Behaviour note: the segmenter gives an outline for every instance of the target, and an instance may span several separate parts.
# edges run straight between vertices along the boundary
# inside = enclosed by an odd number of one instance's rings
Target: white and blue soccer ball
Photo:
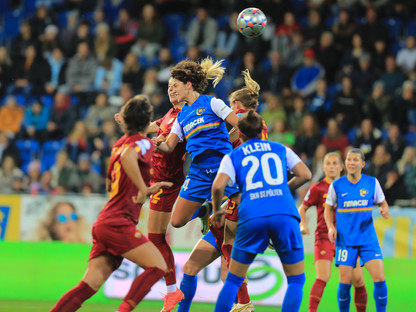
[[[237,26],[240,33],[247,37],[256,37],[260,36],[263,32],[267,24],[267,20],[265,15],[260,9],[256,8],[247,8],[239,13],[237,20]]]

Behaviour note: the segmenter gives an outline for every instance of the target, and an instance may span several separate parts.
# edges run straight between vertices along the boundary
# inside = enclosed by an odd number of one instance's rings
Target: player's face
[[[336,179],[340,177],[340,174],[343,168],[342,164],[337,156],[333,155],[329,156],[327,156],[324,160],[323,169],[325,173],[325,176],[332,179]]]
[[[361,154],[351,152],[347,154],[347,155],[345,163],[346,165],[346,169],[349,174],[355,174],[360,173],[365,164],[365,163],[361,158]]]
[[[171,78],[169,82],[168,88],[168,92],[169,98],[175,98],[179,102],[185,101],[186,100],[190,90],[187,88],[187,84],[185,84],[182,82],[174,78]]]
[[[177,80],[172,78],[169,79],[168,88],[168,95],[169,99],[173,106],[179,104],[178,93],[175,91],[173,91],[174,85]]]

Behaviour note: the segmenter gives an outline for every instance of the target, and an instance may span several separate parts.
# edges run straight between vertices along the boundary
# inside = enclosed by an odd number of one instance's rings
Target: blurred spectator
[[[53,50],[51,55],[47,58],[51,71],[51,76],[50,81],[46,83],[45,89],[46,93],[51,95],[55,93],[59,86],[63,85],[65,82],[65,76],[67,65],[66,58],[65,60],[63,52],[60,47],[55,47]]]
[[[161,47],[163,42],[164,36],[164,27],[162,22],[159,17],[154,5],[148,3],[143,8],[141,17],[139,21],[139,30],[136,37],[136,43],[132,46],[131,51],[138,56],[145,56],[148,61],[152,61]]]
[[[402,49],[397,53],[396,60],[397,66],[399,66],[402,70],[408,74],[412,73],[410,72],[415,72],[416,62],[416,38],[411,35],[406,38],[406,47]]]
[[[20,32],[12,41],[10,52],[11,57],[14,62],[23,60],[25,58],[26,48],[29,46],[33,46],[37,47],[39,45],[39,41],[37,39],[32,33],[32,29],[30,25],[27,21],[22,21],[20,28]]]
[[[100,62],[97,68],[96,73],[94,84],[96,91],[101,92],[106,92],[108,96],[117,95],[122,82],[123,63],[116,58],[111,58],[107,57]]]
[[[32,160],[29,164],[27,168],[27,180],[26,182],[27,188],[30,194],[36,194],[37,190],[41,189],[41,184],[40,180],[41,176],[41,164],[39,160]]]
[[[392,119],[393,110],[391,104],[391,100],[390,96],[384,93],[384,84],[382,81],[378,81],[373,84],[373,89],[371,94],[365,101],[363,107],[363,112],[365,117],[370,118],[373,122],[375,126],[382,128],[387,128]]]
[[[75,124],[70,134],[68,135],[66,144],[65,149],[68,154],[70,159],[73,163],[77,163],[79,155],[83,153],[88,153],[88,139],[86,127],[84,121],[78,120]]]
[[[308,166],[312,166],[312,161],[316,150],[321,141],[320,134],[320,130],[317,122],[313,115],[306,115],[302,118],[302,122],[298,133],[295,138],[295,143],[293,149],[299,156]]]
[[[398,125],[396,124],[391,124],[388,129],[388,137],[383,140],[383,144],[386,148],[387,152],[391,155],[391,160],[393,164],[397,163],[402,156],[405,148],[406,146],[406,142],[404,138],[400,135],[400,129]]]
[[[288,124],[290,129],[296,134],[298,134],[302,123],[304,116],[308,114],[306,107],[305,99],[302,96],[298,95],[293,96],[291,111],[288,115]],[[319,129],[319,124],[318,127]]]
[[[133,53],[128,53],[125,58],[123,67],[122,72],[122,83],[126,83],[131,85],[136,93],[139,93],[143,86],[143,78],[145,70],[141,65],[139,61],[137,56]],[[169,74],[170,77],[170,71]]]
[[[102,62],[106,59],[114,59],[117,55],[117,48],[116,44],[110,35],[110,30],[109,25],[103,22],[97,25],[96,30],[94,42],[94,53],[96,58],[98,62]]]
[[[404,151],[402,158],[398,162],[398,169],[399,173],[403,176],[407,192],[410,198],[416,198],[416,148],[409,146],[407,146]]]
[[[3,131],[12,137],[14,137],[21,130],[21,126],[23,119],[24,113],[21,107],[18,106],[15,97],[10,96],[5,99],[5,103],[0,109],[0,131],[3,132]]]
[[[174,66],[175,64],[170,51],[168,48],[161,48],[159,52],[158,62],[154,67],[155,70],[157,70],[157,79],[159,83],[161,86],[162,90],[167,90],[171,72],[170,73],[170,68]]]
[[[333,102],[333,106],[331,116],[336,119],[341,128],[345,133],[355,126],[361,117],[361,101],[356,95],[353,88],[352,82],[350,77],[344,76],[342,79],[342,89],[335,97]]]
[[[19,178],[23,178],[24,175],[22,171],[16,166],[14,158],[11,156],[5,156],[1,163],[0,172],[0,193],[12,193],[13,189],[12,187],[13,183],[13,180],[18,177]]]
[[[315,56],[315,52],[311,49],[307,49],[304,53],[304,65],[296,70],[292,77],[291,85],[294,92],[297,92],[306,97],[316,91],[316,86],[318,79],[325,75],[325,71],[321,65],[316,62]]]
[[[126,8],[120,8],[117,19],[114,23],[113,28],[113,32],[115,42],[117,45],[117,50],[118,52],[117,57],[121,60],[125,58],[132,45],[134,44],[135,38],[137,34],[138,28],[138,23],[132,18],[128,9]]]
[[[54,195],[56,194],[56,190],[52,187],[52,175],[51,171],[47,170],[43,172],[42,173],[40,177],[39,182],[40,183],[35,184],[30,190],[30,194],[33,195],[37,195],[41,194],[46,195]]]
[[[197,46],[203,54],[209,55],[213,53],[215,45],[218,25],[216,20],[209,16],[207,8],[203,7],[198,7],[196,10],[196,17],[190,23],[187,34],[187,43],[188,47]]]
[[[8,85],[12,82],[12,62],[8,54],[7,48],[4,46],[0,46],[0,96],[1,98],[4,94]]]
[[[20,160],[20,156],[19,151],[11,141],[6,132],[0,131],[0,164],[2,164],[6,157],[12,157],[16,166],[20,166],[21,165]]]
[[[292,148],[295,142],[295,137],[293,132],[287,129],[284,119],[278,118],[274,120],[273,125],[268,135],[269,140],[276,142],[278,142],[288,147]]]
[[[33,95],[40,95],[45,93],[45,85],[50,80],[51,72],[49,65],[44,59],[37,55],[36,47],[32,45],[27,45],[25,53],[25,58],[23,61],[19,61],[14,64],[13,73],[13,78],[16,82],[9,84],[6,90],[6,94],[14,94],[23,93],[28,98]]]
[[[288,66],[292,70],[296,69],[304,63],[304,55],[305,47],[302,33],[299,31],[294,31],[290,36],[289,44],[286,46],[278,50],[282,56],[282,62]]]
[[[327,148],[328,152],[339,151],[342,158],[344,158],[345,154],[345,150],[349,144],[348,138],[341,130],[336,120],[331,118],[327,123],[327,129],[325,134],[322,138],[321,143]]]
[[[90,157],[87,153],[83,153],[79,155],[77,163],[77,170],[72,172],[69,178],[68,183],[68,189],[73,192],[80,193],[82,189],[85,184],[90,184],[94,193],[98,193],[101,192],[101,178],[98,173],[91,169]]]
[[[39,100],[34,100],[30,107],[26,109],[24,120],[24,126],[25,132],[23,135],[25,138],[34,139],[41,141],[45,140],[46,133],[46,129],[49,119],[49,115],[50,113],[48,108],[44,106]]]
[[[364,23],[358,27],[358,31],[362,38],[366,38],[364,43],[367,50],[374,46],[375,40],[380,39],[386,42],[388,41],[388,31],[386,27],[380,22],[377,15],[377,11],[371,6],[368,6],[366,12],[366,18]]]
[[[368,174],[377,178],[381,186],[385,185],[387,178],[387,173],[393,169],[393,165],[391,161],[391,155],[387,151],[385,146],[380,144],[375,147],[374,154],[372,157],[370,164],[368,168]]]
[[[77,117],[76,112],[72,106],[71,108],[71,99],[69,95],[64,94],[60,92],[57,92],[54,97],[53,105],[50,111],[50,115],[48,123],[46,128],[47,132],[47,140],[60,140],[64,138],[69,134],[73,127],[75,123]]]
[[[416,131],[416,97],[414,89],[414,83],[410,80],[408,80],[403,83],[401,94],[394,99],[393,104],[395,116],[394,121],[401,126],[401,130],[405,132],[409,130]]]
[[[149,96],[154,93],[160,91],[160,88],[157,79],[157,71],[154,69],[149,69],[145,71],[144,76],[144,82],[142,90],[141,89],[141,94],[143,94]]]
[[[71,174],[74,169],[74,165],[69,158],[67,153],[63,149],[56,154],[56,159],[55,164],[51,167],[50,171],[52,174],[51,186],[55,189],[59,187],[64,187],[66,190],[68,187],[68,181]]]
[[[44,59],[48,59],[48,58],[52,53],[53,50],[60,47],[60,43],[58,38],[58,34],[59,30],[57,26],[50,24],[45,29],[43,37],[41,43],[41,54]]]
[[[97,33],[97,28],[101,23],[107,24],[106,17],[106,15],[102,7],[96,7],[93,12],[92,19],[92,21],[90,18],[91,23],[90,25],[91,33],[94,37]]]
[[[283,24],[279,25],[275,32],[275,36],[271,40],[271,45],[272,51],[278,51],[282,54],[283,63],[287,64],[288,59],[290,54],[288,49],[292,44],[293,38],[292,34],[296,33],[300,34],[301,26],[297,22],[295,16],[293,12],[288,11],[284,15],[284,19]],[[303,40],[303,36],[301,35],[301,36]]]
[[[388,54],[386,42],[380,39],[377,39],[374,44],[373,51],[371,52],[372,58],[372,71],[375,76],[378,77],[385,71],[385,61]]]
[[[351,48],[351,40],[354,33],[357,27],[357,26],[350,14],[348,10],[344,9],[341,9],[338,14],[338,19],[334,24],[332,28],[332,32],[335,37],[335,45],[338,51],[342,52],[346,49]]]
[[[229,23],[225,23],[224,26],[219,29],[217,36],[216,44],[215,48],[214,55],[219,58],[228,58],[234,61],[239,55],[239,50],[241,43],[241,36],[238,32],[237,22],[238,12],[233,12],[229,15],[228,22]]]
[[[291,73],[289,68],[281,61],[281,56],[280,52],[276,51],[270,51],[269,58],[270,66],[268,66],[262,70],[260,84],[263,92],[270,92],[274,94],[281,94],[283,89],[284,88],[288,88],[290,85],[290,77]]]
[[[132,88],[130,84],[126,83],[123,83],[120,88],[120,95],[118,96],[111,96],[108,100],[111,106],[119,107],[121,106],[125,103],[131,98],[133,97],[135,93],[134,93]]]
[[[316,148],[315,153],[312,162],[312,166],[311,170],[313,174],[311,181],[311,183],[315,183],[318,182],[325,177],[325,174],[323,170],[323,160],[328,151],[325,145],[321,144]]]
[[[380,79],[384,84],[384,89],[386,93],[392,97],[396,96],[403,83],[407,78],[406,74],[397,68],[395,59],[393,55],[388,55],[385,60],[385,71],[381,75]]]
[[[11,187],[12,188],[11,193],[16,194],[23,194],[27,192],[27,191],[24,184],[24,176],[23,176],[15,175],[17,176],[13,176]]]
[[[327,90],[327,83],[324,78],[320,78],[317,82],[316,91],[310,95],[307,99],[307,105],[308,111],[312,113],[317,117],[320,127],[323,127],[327,123],[328,113],[332,107],[332,100],[329,96]]]
[[[340,56],[338,52],[333,44],[333,37],[332,33],[328,31],[324,31],[321,35],[319,42],[316,46],[315,50],[316,54],[316,59],[318,63],[322,65],[325,71],[325,78],[331,82],[335,80],[335,75],[337,71],[339,64]]]
[[[321,16],[319,15],[318,11],[314,10],[310,10],[308,14],[308,24],[302,30],[304,37],[305,44],[310,47],[311,47],[318,43],[320,39],[321,35],[324,31],[325,29],[323,25],[322,24]]]
[[[198,62],[201,60],[201,53],[200,49],[196,46],[192,46],[194,47],[188,47],[186,51],[186,59],[193,61]]]
[[[66,55],[69,58],[73,57],[77,52],[80,43],[86,43],[89,49],[89,50],[93,49],[93,38],[91,34],[90,33],[90,27],[88,21],[82,21],[78,26],[76,32],[76,33],[72,38],[72,39],[67,46]]]
[[[364,101],[371,92],[373,84],[375,80],[375,76],[370,67],[371,63],[371,56],[367,53],[363,53],[359,58],[359,67],[352,72],[352,81],[356,91],[357,95]]]
[[[361,121],[361,125],[356,138],[355,147],[359,148],[363,152],[366,161],[370,160],[373,156],[374,151],[376,146],[381,143],[381,131],[378,129],[373,127],[373,123],[372,123],[371,119],[366,118]]]
[[[35,15],[31,18],[29,22],[31,26],[33,34],[34,37],[38,40],[42,42],[44,39],[44,33],[45,29],[48,25],[55,24],[57,24],[49,13],[47,7],[42,5],[41,5],[36,8],[36,10]]]
[[[286,113],[278,97],[273,94],[269,94],[266,98],[266,108],[261,112],[261,116],[269,129],[271,128],[274,123],[274,121],[278,119],[283,120],[284,123],[286,120]]]
[[[383,191],[385,195],[387,203],[391,206],[394,205],[395,201],[398,199],[407,199],[408,195],[406,191],[406,187],[403,180],[403,177],[399,175],[396,169],[392,168],[387,173],[386,177],[386,181],[384,185],[382,185]]]
[[[100,131],[100,127],[102,126],[105,121],[114,121],[114,115],[118,110],[114,107],[109,105],[108,101],[108,97],[106,93],[98,93],[95,100],[95,103],[89,107],[86,116],[85,123],[89,136],[93,135],[97,135]]]
[[[71,53],[66,53],[72,50],[75,52],[75,47],[73,47],[69,46],[74,42],[74,38],[77,36],[77,32],[79,23],[79,15],[77,11],[71,11],[66,14],[66,26],[59,30],[59,38],[62,45],[63,51],[64,52],[66,56],[73,56],[69,54]]]
[[[169,110],[172,106],[167,97],[165,91],[158,89],[158,90],[150,95],[150,101],[153,107],[154,111],[154,116],[153,120],[156,120],[163,117]]]
[[[344,50],[341,60],[341,71],[338,73],[341,75],[351,75],[354,70],[359,68],[359,59],[366,51],[363,46],[363,40],[360,34],[356,33],[352,36],[352,46],[350,49]]]
[[[261,69],[259,65],[259,60],[255,54],[255,53],[251,51],[248,51],[244,53],[239,73],[247,69],[250,71],[250,74],[254,81],[261,81]],[[238,75],[234,82],[235,87],[239,88],[244,86],[244,80],[242,75]]]

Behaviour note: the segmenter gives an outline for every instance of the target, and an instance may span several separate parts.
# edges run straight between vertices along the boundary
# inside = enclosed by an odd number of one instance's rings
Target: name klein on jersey
[[[263,151],[271,151],[271,147],[269,143],[259,142],[255,142],[254,144],[250,144],[242,147],[244,154],[245,155],[250,154],[254,152]]]

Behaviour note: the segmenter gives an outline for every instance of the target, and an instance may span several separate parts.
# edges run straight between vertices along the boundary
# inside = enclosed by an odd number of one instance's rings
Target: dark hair
[[[262,133],[263,127],[263,120],[260,116],[259,114],[252,110],[249,111],[239,118],[238,125],[239,130],[243,135],[247,137],[247,139],[260,138]]]
[[[143,95],[138,95],[127,101],[122,108],[121,113],[123,117],[126,127],[126,134],[132,134],[143,131],[149,124],[153,117],[153,108],[150,103],[147,97]]]
[[[357,148],[352,148],[354,149],[349,150],[347,154],[347,156],[351,153],[359,154],[361,158],[362,161],[365,161],[365,159],[364,155],[361,150]]]

